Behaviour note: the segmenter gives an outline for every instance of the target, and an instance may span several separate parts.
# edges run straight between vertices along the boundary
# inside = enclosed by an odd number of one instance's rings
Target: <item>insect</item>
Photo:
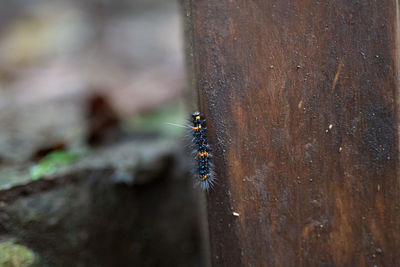
[[[207,140],[207,136],[204,118],[200,114],[199,112],[194,112],[192,115],[192,139],[193,147],[195,154],[196,165],[195,180],[195,185],[199,185],[203,190],[207,191],[212,188],[215,182],[215,176],[213,170],[213,166],[211,162],[211,157],[210,148]]]
[[[192,125],[188,126],[171,123],[165,123],[167,124],[178,127],[186,128],[191,130],[191,147],[194,155],[195,163],[194,171],[195,183],[194,181],[195,186],[199,186],[205,191],[209,191],[209,189],[213,187],[216,182],[215,175],[213,169],[213,165],[211,161],[212,153],[211,155],[210,147],[207,140],[207,136],[205,122],[204,118],[200,114],[199,112],[194,112],[191,117],[191,121]]]

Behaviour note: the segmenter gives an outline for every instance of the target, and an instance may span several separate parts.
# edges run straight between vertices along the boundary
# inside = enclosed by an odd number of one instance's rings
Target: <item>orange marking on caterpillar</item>
[[[206,176],[205,174],[202,178],[201,176],[201,181],[205,181],[203,180],[207,179],[208,175],[207,173]]]
[[[209,153],[207,152],[202,152],[204,153],[200,152],[197,154],[199,157],[205,157],[203,156],[209,157]]]

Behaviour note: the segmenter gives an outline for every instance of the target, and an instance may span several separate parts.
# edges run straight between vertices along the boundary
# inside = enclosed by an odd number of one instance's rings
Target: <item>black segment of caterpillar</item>
[[[192,133],[193,137],[192,142],[194,146],[195,157],[196,161],[196,174],[195,185],[199,185],[203,190],[207,191],[214,185],[215,179],[215,174],[214,176],[211,160],[211,155],[209,145],[208,145],[206,129],[205,125],[205,121],[202,117],[199,112],[194,112],[192,115]]]

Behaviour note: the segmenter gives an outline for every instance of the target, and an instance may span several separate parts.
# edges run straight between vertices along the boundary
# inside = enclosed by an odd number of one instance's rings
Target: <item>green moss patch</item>
[[[80,159],[84,155],[84,151],[54,151],[45,156],[37,165],[33,166],[30,170],[30,174],[33,180],[38,180],[44,175],[50,175],[56,172],[57,167],[61,165],[66,165],[74,162]]]
[[[34,253],[28,248],[21,245],[15,244],[11,242],[0,243],[0,267],[24,267],[31,266],[35,263],[36,257]]]

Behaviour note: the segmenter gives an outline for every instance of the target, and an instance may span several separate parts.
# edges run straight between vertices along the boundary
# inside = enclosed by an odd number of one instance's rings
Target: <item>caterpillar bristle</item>
[[[183,128],[185,128],[188,129],[192,127],[190,126],[177,124],[173,123],[165,122],[165,124],[178,127]]]

